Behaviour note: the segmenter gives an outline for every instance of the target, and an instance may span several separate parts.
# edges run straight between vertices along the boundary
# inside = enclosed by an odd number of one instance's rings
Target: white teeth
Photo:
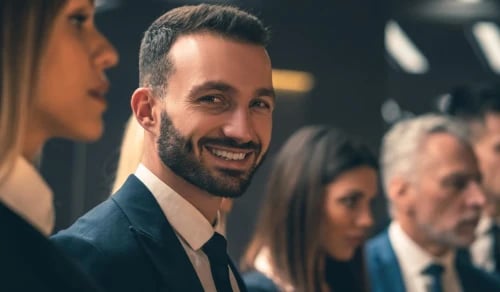
[[[223,158],[227,160],[243,160],[245,157],[245,153],[237,153],[225,151],[224,150],[210,149],[211,152],[215,155],[219,157]]]

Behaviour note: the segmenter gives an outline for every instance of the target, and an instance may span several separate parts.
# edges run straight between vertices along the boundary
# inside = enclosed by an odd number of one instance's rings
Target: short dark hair
[[[166,85],[168,76],[174,68],[171,60],[169,60],[168,54],[173,44],[179,36],[200,32],[209,32],[217,34],[227,38],[258,45],[267,46],[270,36],[268,29],[262,23],[257,17],[253,15],[234,7],[218,5],[201,4],[194,6],[182,6],[169,11],[154,21],[147,30],[141,42],[139,60],[139,81],[141,86],[147,86],[151,87],[155,90],[162,90]]]
[[[363,166],[367,166],[377,170],[378,166],[377,160],[367,146],[348,136],[342,131],[323,125],[303,127],[290,137],[277,155],[268,182],[268,187],[254,235],[243,258],[242,266],[247,269],[252,267],[258,254],[264,247],[269,248],[269,257],[271,266],[278,277],[298,291],[316,291],[320,290],[317,266],[320,254],[319,249],[320,223],[323,213],[317,210],[324,207],[326,186],[334,181],[345,172]],[[354,285],[364,286],[361,258],[357,257],[355,265],[360,269],[355,274],[361,278]],[[339,286],[329,288],[335,291],[348,277],[339,276],[335,278]]]
[[[458,86],[454,88],[448,93],[438,98],[437,105],[438,110],[442,113],[456,117],[467,122],[474,121],[484,121],[485,116],[489,113],[500,113],[500,84],[485,84],[487,83],[468,86]]]

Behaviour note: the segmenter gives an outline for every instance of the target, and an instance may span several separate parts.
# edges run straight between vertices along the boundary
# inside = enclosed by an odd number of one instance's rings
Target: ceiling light
[[[498,27],[495,23],[489,22],[479,22],[474,24],[472,28],[472,32],[483,54],[491,69],[496,73],[500,73],[500,33]]]
[[[276,91],[277,90],[300,93],[306,93],[312,90],[314,86],[314,77],[311,73],[302,71],[291,70],[277,69],[272,70],[273,85]]]
[[[429,64],[427,60],[424,56],[396,22],[392,20],[387,22],[385,29],[385,43],[386,49],[390,55],[399,65],[402,69],[409,73],[418,74],[426,73],[429,69]]]

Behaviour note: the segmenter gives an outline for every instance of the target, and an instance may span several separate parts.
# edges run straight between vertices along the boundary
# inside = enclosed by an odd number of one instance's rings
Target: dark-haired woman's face
[[[362,166],[349,170],[338,176],[336,180],[327,185],[325,192],[325,207],[324,214],[321,224],[321,245],[328,255],[338,260],[343,261],[351,259],[355,251],[363,242],[369,229],[373,223],[371,211],[371,203],[377,192],[377,173],[373,168],[366,166]]]

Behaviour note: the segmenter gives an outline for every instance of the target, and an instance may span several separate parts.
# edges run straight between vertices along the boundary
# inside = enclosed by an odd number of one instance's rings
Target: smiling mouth
[[[252,152],[238,152],[226,150],[212,148],[212,147],[205,146],[206,149],[213,155],[219,158],[223,159],[227,161],[242,161],[246,159],[250,154]]]

